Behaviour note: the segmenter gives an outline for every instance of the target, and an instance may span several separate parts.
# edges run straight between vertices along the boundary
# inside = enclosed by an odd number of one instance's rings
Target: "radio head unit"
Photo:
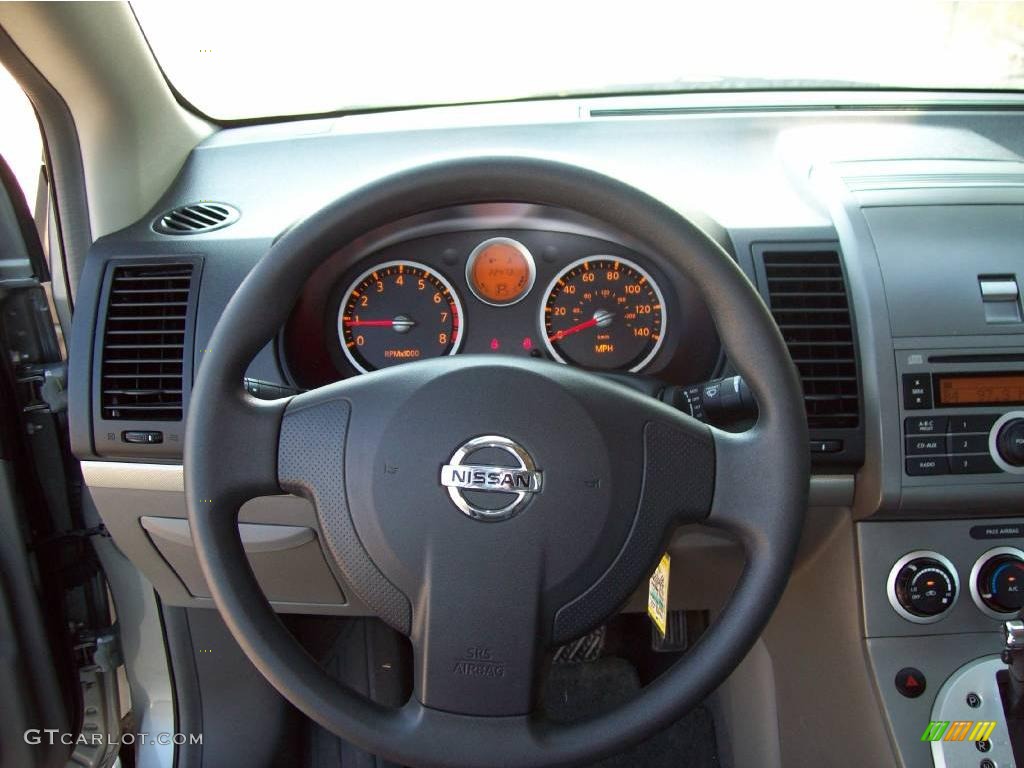
[[[989,353],[967,353],[963,350],[947,352],[931,351],[899,352],[897,358],[902,393],[900,397],[903,446],[903,485],[1001,483],[1024,482],[1024,355],[1000,351]]]

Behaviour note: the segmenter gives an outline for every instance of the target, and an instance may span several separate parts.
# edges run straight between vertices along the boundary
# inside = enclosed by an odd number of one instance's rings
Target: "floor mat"
[[[560,722],[570,722],[598,715],[628,700],[638,693],[641,687],[636,670],[630,662],[616,657],[605,657],[596,661],[578,664],[553,664],[545,690],[544,705],[548,718]],[[709,768],[719,766],[713,719],[705,706],[699,706],[682,718],[632,749],[594,764],[595,768]]]

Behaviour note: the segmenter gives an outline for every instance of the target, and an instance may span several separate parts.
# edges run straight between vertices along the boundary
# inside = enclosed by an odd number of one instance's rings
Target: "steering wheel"
[[[595,760],[639,742],[698,704],[737,666],[763,630],[788,581],[802,527],[809,480],[806,420],[797,373],[767,308],[733,260],[698,228],[663,204],[626,184],[589,170],[545,160],[504,157],[444,161],[379,180],[329,205],[283,234],[240,285],[215,328],[192,391],[184,456],[188,516],[202,571],[227,626],[253,664],[285,698],[332,733],[385,758],[413,766],[554,766]],[[406,364],[338,382],[285,400],[258,401],[241,386],[249,362],[278,332],[309,275],[330,253],[379,226],[442,206],[487,202],[529,202],[575,210],[615,227],[671,261],[696,284],[708,304],[726,351],[759,402],[759,417],[753,429],[737,434],[720,431],[622,385],[568,366],[536,359],[466,355]],[[613,615],[653,570],[675,526],[697,522],[729,530],[743,547],[747,563],[732,596],[698,643],[632,701],[593,719],[569,724],[552,723],[536,710],[542,650],[581,636]],[[329,677],[281,623],[255,581],[237,534],[237,511],[250,498],[286,492],[302,495],[314,503],[326,548],[354,595],[412,642],[415,692],[402,708],[384,708]]]

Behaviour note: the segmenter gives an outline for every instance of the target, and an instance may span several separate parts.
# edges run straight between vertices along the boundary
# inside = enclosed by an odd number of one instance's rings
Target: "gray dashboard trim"
[[[89,487],[128,490],[184,492],[183,466],[175,464],[159,464],[106,461],[80,461],[85,484]],[[842,507],[852,505],[855,485],[854,476],[845,474],[812,475],[809,500],[810,507]]]
[[[866,639],[866,646],[890,737],[899,754],[902,768],[934,768],[930,742],[921,740],[921,733],[931,718],[935,694],[949,677],[967,661],[1000,652],[1000,636],[997,632],[984,633],[972,632],[921,637],[880,637]],[[906,698],[898,693],[893,682],[898,671],[909,665],[915,666],[922,672],[928,682],[925,694],[916,698]]]
[[[90,487],[139,490],[184,492],[184,484],[183,469],[181,465],[98,461],[81,461],[81,466],[85,484]]]
[[[315,534],[311,528],[303,526],[240,523],[238,529],[244,550],[248,553],[274,552],[299,548],[301,545],[314,540]],[[138,519],[143,528],[153,537],[162,539],[175,544],[189,547],[193,546],[189,521],[185,519],[144,516]]]
[[[812,168],[812,184],[828,205],[840,244],[848,286],[850,304],[855,316],[860,366],[862,409],[866,460],[858,475],[858,484],[854,507],[856,519],[867,517],[882,509],[898,507],[901,469],[890,455],[895,447],[899,456],[901,433],[894,411],[896,407],[897,377],[892,353],[892,337],[887,299],[874,243],[858,204],[853,198],[834,165],[819,163]]]

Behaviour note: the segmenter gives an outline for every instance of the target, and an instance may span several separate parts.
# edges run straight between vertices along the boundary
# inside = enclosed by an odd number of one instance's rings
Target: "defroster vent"
[[[809,429],[853,429],[859,427],[859,389],[855,343],[847,292],[839,254],[831,250],[783,251],[766,250],[763,255],[770,308],[801,376]]]
[[[183,395],[185,336],[193,268],[192,264],[153,264],[115,267],[112,274],[102,348],[101,403],[103,419],[111,420],[162,421],[180,421],[183,416]]]

